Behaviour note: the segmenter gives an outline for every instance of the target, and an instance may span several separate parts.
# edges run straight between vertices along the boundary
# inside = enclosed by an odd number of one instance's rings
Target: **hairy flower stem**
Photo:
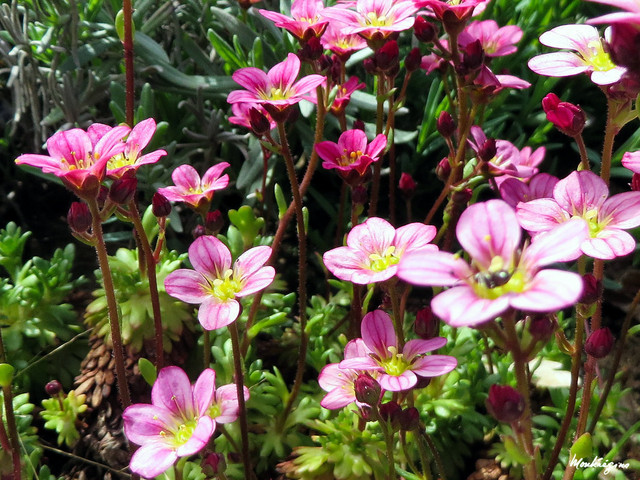
[[[134,63],[133,28],[132,11],[132,0],[123,0],[124,37],[123,43],[125,67],[125,91],[126,98],[125,102],[126,122],[132,128],[134,124],[134,100],[135,96],[134,89],[134,82],[135,78]]]
[[[383,132],[384,124],[384,113],[385,81],[385,75],[380,73],[377,77],[377,100],[376,123],[376,135],[377,135]],[[375,216],[377,211],[377,206],[380,188],[380,181],[382,161],[382,156],[377,162],[374,162],[374,168],[371,191],[370,203],[368,213],[369,217]]]
[[[293,158],[290,151],[286,135],[285,122],[278,122],[278,130],[282,149],[281,153],[285,160],[292,191],[297,224],[299,268],[298,273],[298,290],[300,334],[300,343],[296,375],[292,389],[278,424],[278,430],[282,429],[291,410],[301,387],[305,368],[308,343],[308,335],[306,331],[306,316],[307,294],[306,290],[307,270],[307,247],[306,228],[303,215],[302,204],[302,196],[295,170]]]
[[[377,420],[382,431],[385,443],[388,466],[387,480],[395,480],[396,478],[395,472],[394,447],[393,443],[394,437],[394,433],[390,424],[382,418],[377,405],[372,405],[372,412]]]
[[[121,405],[123,410],[131,404],[124,360],[123,346],[119,320],[118,308],[111,271],[108,262],[108,257],[103,235],[102,226],[97,202],[94,198],[87,201],[92,218],[92,231],[95,238],[95,247],[103,279],[105,294],[107,300],[108,312],[113,350],[113,354],[116,366],[116,375]]]
[[[515,326],[515,312],[511,312],[504,315],[503,320],[507,342],[507,347],[511,354],[514,362],[514,370],[516,375],[517,389],[524,399],[525,407],[522,416],[518,422],[523,436],[522,441],[522,447],[532,459],[523,468],[525,480],[537,480],[537,469],[533,444],[532,425],[531,417],[532,417],[530,397],[529,378],[528,379],[526,359],[522,354],[522,350]]]
[[[397,280],[393,278],[386,283],[386,285],[391,301],[393,317],[393,323],[395,332],[398,342],[398,350],[401,351],[405,343],[403,323],[404,317],[404,312],[401,311],[401,303],[397,288]]]
[[[576,142],[579,149],[581,161],[580,163],[579,170],[584,170],[589,171],[590,169],[589,161],[585,143],[581,133],[573,137]]]
[[[271,264],[277,258],[278,252],[288,225],[294,214],[295,208],[295,201],[292,201],[279,223],[271,245],[272,253],[270,259]],[[316,126],[314,138],[314,145],[322,141],[324,129],[326,113],[325,93],[323,88],[319,86],[316,90],[317,100],[317,105]],[[244,356],[248,350],[250,339],[248,336],[248,332],[255,319],[261,300],[263,292],[259,292],[255,295],[251,305],[246,324],[241,347]],[[319,162],[319,156],[313,147],[305,173],[299,187],[300,198],[304,197],[312,179]]]
[[[143,226],[139,212],[135,200],[132,199],[129,203],[129,208],[130,218],[134,226],[142,250],[138,253],[145,258],[146,272],[149,285],[149,291],[151,299],[154,324],[155,350],[156,360],[155,365],[158,371],[163,368],[164,360],[163,337],[163,331],[156,272],[156,261],[147,236]]]
[[[427,444],[434,458],[438,471],[440,480],[447,480],[444,465],[441,458],[435,445],[431,439],[430,435],[426,433],[426,427],[420,422],[420,432],[422,437]],[[421,448],[421,442],[417,442],[419,443],[419,448]]]
[[[576,402],[578,387],[584,338],[584,315],[578,314],[576,320],[576,329],[575,334],[574,349],[572,357],[571,376],[571,382],[567,407],[555,444],[542,480],[550,480],[554,469],[558,461],[559,454],[563,447],[574,413]]]
[[[633,299],[629,307],[620,331],[620,338],[619,343],[615,349],[615,355],[607,377],[605,385],[601,392],[599,401],[587,431],[593,433],[595,427],[606,402],[608,396],[614,381],[625,345],[627,334],[631,324],[633,317],[640,302],[640,289]]]
[[[244,468],[245,479],[250,480],[254,477],[251,465],[251,460],[249,454],[248,423],[247,418],[246,405],[244,397],[244,389],[243,358],[240,350],[240,346],[237,322],[233,321],[228,327],[232,344],[233,357],[239,412],[239,417],[241,434],[242,450],[241,454]]]
[[[349,340],[357,338],[360,332],[360,329],[362,317],[362,286],[356,283],[352,284],[353,292],[353,299],[351,304],[350,319],[348,335]],[[352,201],[351,216],[351,228],[352,228],[358,225],[358,214],[359,206]],[[353,200],[353,189],[351,197]]]
[[[13,397],[10,384],[3,387],[3,393],[4,407],[7,425],[11,446],[10,452],[11,451],[13,466],[13,478],[16,480],[21,480],[21,469],[19,436],[13,406]]]

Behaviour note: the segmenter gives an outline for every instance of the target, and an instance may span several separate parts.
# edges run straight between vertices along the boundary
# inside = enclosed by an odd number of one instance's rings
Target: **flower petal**
[[[586,221],[579,217],[575,217],[570,220],[559,225],[547,232],[537,235],[532,243],[525,251],[522,256],[521,264],[527,264],[532,268],[536,268],[558,262],[569,261],[574,260],[581,256],[580,246],[589,236],[589,229]]]
[[[145,478],[154,478],[160,475],[170,468],[174,464],[178,457],[175,451],[164,444],[160,443],[148,443],[135,451],[131,459],[129,467],[133,472]]]
[[[210,235],[204,235],[197,238],[189,247],[189,259],[197,272],[210,279],[221,278],[226,270],[230,268],[231,264],[231,254],[228,248],[218,239],[214,236]]]
[[[525,292],[512,296],[509,303],[512,307],[520,310],[538,312],[553,312],[573,305],[579,298],[583,289],[583,283],[581,277],[574,273],[551,269],[546,269],[537,273]]]
[[[202,303],[209,295],[205,287],[207,283],[206,279],[199,273],[195,271],[187,269],[180,269],[172,272],[165,278],[164,284],[166,292],[171,296],[188,303],[197,304]]]
[[[396,230],[393,242],[397,255],[402,255],[410,251],[413,251],[429,245],[429,243],[435,236],[437,231],[435,227],[431,225],[426,225],[422,223],[411,223],[401,227]]]
[[[182,415],[191,416],[195,410],[194,406],[192,388],[188,376],[181,368],[174,366],[169,366],[160,370],[152,389],[152,402],[154,406],[160,406],[166,409],[176,416]]]
[[[395,392],[409,389],[416,385],[417,381],[417,376],[412,370],[407,370],[399,375],[380,374],[377,380],[381,387],[385,390]]]
[[[589,68],[581,58],[575,54],[568,52],[555,52],[546,54],[539,55],[532,58],[528,61],[528,65],[531,70],[541,75],[556,77],[562,77],[576,75],[588,71]]]
[[[420,358],[415,361],[412,367],[413,372],[423,377],[433,377],[446,374],[455,369],[458,363],[456,357],[445,355],[429,355]]]
[[[397,276],[401,279],[411,284],[425,286],[451,286],[466,278],[470,277],[473,273],[465,261],[455,255],[448,252],[426,250],[422,249],[407,254],[402,257],[398,266]]]
[[[614,195],[606,200],[599,211],[598,218],[603,220],[608,219],[607,226],[622,229],[627,229],[634,228],[640,225],[640,192],[632,191],[634,192],[626,192]]]
[[[350,393],[346,390],[342,388],[335,388],[327,393],[320,402],[320,404],[323,408],[330,409],[339,409],[344,407],[356,401],[355,395]]]
[[[405,345],[402,352],[403,356],[408,361],[416,356],[436,350],[442,347],[447,343],[447,339],[442,337],[436,337],[434,338],[425,340],[421,339],[413,339],[408,341]]]
[[[200,305],[198,313],[198,319],[205,330],[214,330],[221,328],[230,324],[237,319],[240,314],[240,305],[237,300],[231,299],[221,303],[212,296]]]
[[[474,327],[498,317],[509,308],[509,302],[507,296],[502,296],[495,299],[486,299],[478,297],[470,286],[466,285],[460,285],[440,293],[432,300],[431,305],[433,312],[451,326],[456,327],[466,326]]]
[[[590,171],[584,170],[582,171],[575,171],[557,183],[554,189],[554,197],[557,202],[563,209],[572,214],[576,213],[580,215],[589,210],[600,208],[609,195],[609,191],[605,182],[597,175]]]
[[[163,408],[155,405],[145,404],[133,404],[126,408],[122,415],[124,422],[124,431],[126,436],[129,441],[139,445],[144,445],[148,443],[157,441],[161,438],[160,432],[166,430],[168,425],[173,424],[173,419],[170,412]]]
[[[206,446],[214,432],[216,424],[214,420],[205,415],[198,418],[196,426],[191,436],[187,442],[177,448],[176,453],[179,456],[187,456],[192,455],[200,451]]]
[[[362,321],[361,326],[362,338],[367,347],[375,353],[381,358],[388,358],[390,354],[389,347],[397,347],[397,340],[391,318],[387,313],[381,310],[376,310],[365,315]]]
[[[216,379],[216,373],[212,368],[207,368],[200,374],[193,387],[193,396],[197,410],[200,415],[205,415],[207,410],[211,404],[216,391],[215,381]]]
[[[596,258],[606,260],[629,254],[634,250],[636,243],[634,238],[629,234],[623,230],[613,228],[609,228],[599,232],[596,238],[589,238],[582,243],[581,248],[586,255]]]

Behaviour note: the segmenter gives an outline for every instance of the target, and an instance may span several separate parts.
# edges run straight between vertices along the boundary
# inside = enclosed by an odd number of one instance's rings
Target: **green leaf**
[[[145,381],[151,386],[153,386],[156,380],[157,376],[157,369],[147,358],[141,357],[138,362],[138,366],[141,374]]]

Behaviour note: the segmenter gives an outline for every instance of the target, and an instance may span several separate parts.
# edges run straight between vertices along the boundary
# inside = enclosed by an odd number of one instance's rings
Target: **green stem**
[[[242,362],[243,358],[240,351],[240,346],[237,322],[233,321],[228,327],[232,343],[233,358],[235,375],[235,379],[238,403],[242,446],[242,453],[241,453],[244,470],[245,479],[250,480],[254,477],[251,465],[251,460],[249,454],[248,423],[247,418],[246,405],[244,397],[244,378]]]
[[[401,351],[405,344],[404,333],[404,316],[402,311],[401,313],[400,302],[400,298],[397,291],[397,280],[391,279],[385,284],[391,300],[393,317],[393,324],[398,343],[398,350]]]
[[[589,171],[590,169],[589,161],[585,143],[581,133],[573,137],[577,144],[579,149],[581,161],[580,166],[580,170],[584,170]]]
[[[604,180],[607,185],[609,185],[610,170],[613,151],[614,140],[618,132],[618,128],[613,120],[613,101],[608,98],[608,111],[601,160],[601,166],[600,177]]]
[[[140,243],[141,248],[140,255],[145,258],[146,274],[148,278],[154,324],[156,367],[158,371],[163,367],[164,363],[163,334],[162,317],[158,290],[156,270],[156,261],[147,236],[143,226],[139,212],[135,200],[131,200],[129,204],[130,217],[132,221]]]
[[[384,103],[385,85],[384,74],[379,74],[377,77],[377,99],[376,122],[376,135],[377,135],[383,132],[384,124]],[[371,191],[371,196],[368,214],[369,217],[376,216],[377,206],[380,188],[380,183],[381,169],[383,157],[382,157],[376,162],[374,162],[374,168]]]
[[[116,300],[113,281],[108,261],[108,257],[106,247],[104,240],[100,215],[96,199],[92,199],[87,201],[92,217],[92,231],[96,241],[95,246],[99,264],[103,279],[105,293],[108,309],[108,316],[110,325],[114,359],[116,367],[116,375],[121,405],[123,410],[131,404],[124,360],[123,346],[120,328],[117,299]]]
[[[18,480],[22,479],[21,472],[20,452],[19,437],[15,416],[13,408],[13,397],[11,389],[11,385],[3,386],[3,396],[5,413],[8,432],[11,445],[11,451],[13,466],[13,479]]]
[[[205,369],[210,367],[211,359],[211,343],[210,334],[208,330],[203,330],[203,364]]]
[[[278,122],[278,128],[280,139],[282,154],[284,158],[292,191],[297,223],[298,249],[299,262],[298,279],[299,320],[300,324],[300,343],[296,374],[293,386],[279,422],[279,427],[283,428],[301,387],[305,368],[308,343],[308,335],[306,331],[306,316],[307,294],[306,290],[307,270],[307,239],[302,207],[302,198],[293,160],[288,144],[284,122]]]
[[[126,119],[127,124],[132,128],[134,124],[134,99],[135,93],[134,80],[135,82],[134,59],[133,30],[132,9],[132,0],[123,0],[124,37],[123,45],[125,65],[125,89],[126,101],[125,105]]]

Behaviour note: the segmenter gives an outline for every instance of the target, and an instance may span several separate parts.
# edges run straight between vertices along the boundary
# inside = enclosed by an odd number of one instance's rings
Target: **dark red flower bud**
[[[67,221],[72,231],[80,234],[86,232],[92,224],[92,217],[88,205],[83,202],[72,202],[67,215]]]
[[[107,199],[109,194],[109,190],[106,186],[102,185],[98,193],[97,198],[97,202],[99,207],[102,208],[104,205]]]
[[[333,67],[334,62],[333,64],[332,58],[325,54],[323,54],[319,57],[318,62],[321,73]]]
[[[528,330],[532,337],[538,341],[546,341],[550,339],[556,327],[556,323],[553,318],[547,315],[535,315],[528,318]]]
[[[422,58],[422,54],[420,52],[419,48],[416,47],[411,50],[405,59],[405,68],[408,72],[412,72],[416,70],[420,67]]]
[[[507,423],[511,423],[519,419],[523,414],[525,407],[525,401],[522,395],[516,390],[509,386],[503,386],[494,384],[490,387],[488,397],[486,401],[486,406],[489,413],[498,421]]]
[[[563,133],[569,136],[574,137],[582,133],[586,122],[586,115],[580,107],[571,103],[562,101],[555,94],[551,93],[543,98],[542,103],[542,107],[546,114],[548,120],[552,123]]]
[[[416,182],[410,174],[403,172],[399,180],[398,187],[400,191],[401,191],[405,198],[411,198],[413,195],[417,186]]]
[[[441,181],[446,182],[448,179],[451,172],[451,166],[448,158],[446,157],[440,161],[436,167],[435,171],[437,176]]]
[[[462,59],[462,64],[468,73],[474,71],[481,67],[484,61],[485,55],[482,45],[481,41],[478,39],[473,42],[469,43],[465,48],[463,52]]]
[[[63,390],[63,388],[61,384],[58,380],[53,380],[49,382],[45,385],[45,389],[46,393],[52,397],[54,397],[60,394]]]
[[[354,121],[353,125],[353,129],[358,129],[364,131],[365,131],[365,125],[364,121],[358,119]]]
[[[219,232],[222,228],[224,224],[224,220],[222,214],[219,210],[215,210],[207,213],[205,221],[205,228],[208,234],[215,234]]]
[[[270,131],[270,123],[266,116],[259,110],[257,108],[251,107],[249,110],[249,115],[251,130],[257,137],[261,137]]]
[[[167,198],[163,195],[157,192],[152,196],[152,210],[153,214],[157,217],[165,217],[169,215],[171,211],[171,204]]]
[[[627,68],[628,74],[636,78],[640,78],[640,57],[638,53],[640,50],[640,30],[635,22],[620,22],[612,24],[610,38],[607,44],[607,48],[610,54],[612,61],[617,65],[622,66]]]
[[[223,454],[217,453],[210,453],[202,460],[201,464],[202,472],[208,477],[215,477],[226,470],[226,464],[225,459]]]
[[[364,59],[362,64],[364,69],[367,73],[371,75],[375,75],[377,72],[377,67],[374,59],[372,58],[367,58],[365,59]]]
[[[386,43],[374,53],[374,62],[377,69],[383,72],[388,72],[399,65],[399,48],[396,40],[391,40]]]
[[[290,121],[290,116],[292,112],[298,109],[292,109],[290,105],[283,107],[276,105],[266,103],[262,106],[269,114],[275,122],[284,122],[288,120]]]
[[[431,382],[431,378],[433,377],[423,377],[419,375],[416,375],[418,380],[416,384],[413,388],[415,389],[419,389],[426,388]]]
[[[400,424],[399,419],[402,410],[399,404],[393,401],[392,401],[381,404],[379,407],[379,412],[382,419],[391,425],[394,431],[399,430]]]
[[[367,190],[364,186],[358,185],[352,189],[352,202],[356,205],[365,205],[368,200],[368,194]]]
[[[438,32],[437,26],[432,23],[428,21],[422,16],[417,16],[414,23],[414,33],[417,39],[422,42],[427,43],[433,42],[437,36]]]
[[[433,313],[430,307],[424,307],[417,312],[414,327],[414,332],[422,339],[427,340],[438,336],[440,323],[439,319]]]
[[[340,61],[337,61],[332,63],[330,68],[329,71],[329,75],[335,85],[339,85],[341,83],[342,65]]]
[[[488,162],[494,159],[496,155],[497,151],[496,142],[494,138],[488,138],[480,148],[477,154],[480,161]]]
[[[302,48],[298,51],[297,55],[303,63],[304,62],[310,63],[319,59],[322,54],[324,50],[319,38],[315,36],[311,36],[306,42]]]
[[[420,417],[419,416],[419,411],[414,407],[410,407],[401,411],[398,417],[398,421],[400,430],[409,431],[418,429]]]
[[[450,138],[454,133],[456,129],[456,125],[451,115],[446,111],[442,111],[439,116],[437,120],[437,129],[440,134],[445,138]]]
[[[458,190],[454,191],[452,195],[452,200],[455,204],[460,205],[466,206],[469,201],[472,197],[473,193],[472,189],[468,188],[464,188],[466,189]]]
[[[121,178],[114,180],[109,191],[108,198],[114,203],[121,205],[128,204],[134,197],[137,187],[137,178],[128,176],[122,176]]]
[[[599,300],[603,292],[603,286],[602,281],[598,280],[593,274],[585,274],[582,276],[583,284],[583,291],[581,296],[579,300],[579,303],[585,304],[589,305],[594,303]]]
[[[356,400],[364,404],[372,406],[378,405],[381,395],[382,390],[378,382],[368,374],[359,374],[354,383],[354,387]]]
[[[609,354],[614,346],[615,340],[609,328],[603,327],[591,333],[587,339],[584,346],[585,352],[589,355],[598,359],[603,358]]]
[[[193,228],[192,233],[192,237],[193,235],[194,240],[200,237],[201,236],[206,235],[206,230],[204,226],[202,225],[197,225]]]
[[[635,172],[632,176],[631,184],[630,184],[632,192],[633,191],[640,191],[640,174],[636,173]]]

